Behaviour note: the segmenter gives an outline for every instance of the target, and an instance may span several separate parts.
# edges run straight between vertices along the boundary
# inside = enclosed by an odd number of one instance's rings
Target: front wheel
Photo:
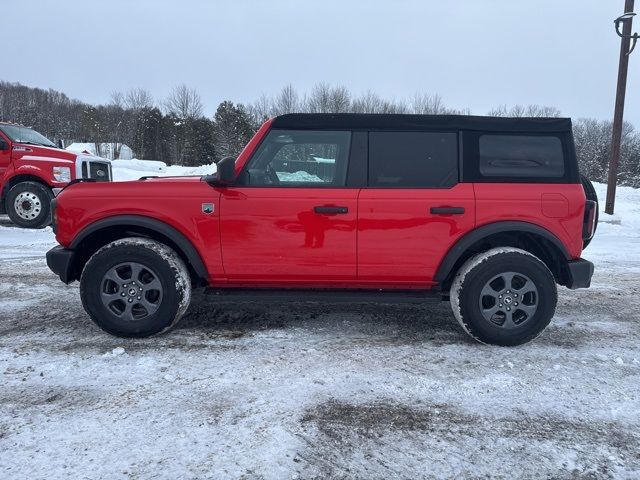
[[[51,222],[51,202],[54,197],[52,191],[48,187],[36,182],[26,181],[28,182],[21,182],[13,186],[9,191],[6,198],[6,210],[9,217],[13,223],[21,227],[35,229],[47,227]]]
[[[546,265],[535,256],[523,250],[509,247],[502,247],[493,249],[470,258],[459,270],[453,282],[450,293],[450,300],[454,315],[464,330],[475,339],[483,343],[504,346],[512,346],[524,344],[534,339],[546,328],[554,314],[557,301],[557,290],[554,277]]]
[[[117,240],[101,248],[88,261],[82,273],[80,281],[80,292],[83,305],[86,311],[98,326],[110,334],[121,337],[146,337],[166,331],[175,326],[187,309],[191,299],[191,285],[189,273],[183,261],[175,251],[163,244],[150,239],[133,237]]]

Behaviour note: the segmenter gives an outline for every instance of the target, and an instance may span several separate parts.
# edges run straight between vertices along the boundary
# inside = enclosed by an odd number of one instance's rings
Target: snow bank
[[[141,160],[137,159],[125,160],[119,159],[112,161],[112,168],[122,169],[123,168],[147,173],[148,172],[152,171],[156,173],[166,173],[167,166],[164,162],[152,160]]]
[[[604,212],[606,193],[606,184],[593,183],[598,196],[600,209],[598,227],[593,241],[582,255],[596,264],[596,268],[600,262],[607,264],[626,264],[630,267],[640,266],[640,189],[622,186],[617,187],[616,194],[615,215],[608,215]]]
[[[158,161],[133,159],[134,160],[116,160],[112,162],[112,168],[114,181],[129,181],[136,180],[144,176],[158,176],[162,177],[171,176],[198,176],[216,173],[216,164],[193,167],[189,167],[174,165],[168,166],[163,162]]]
[[[66,147],[66,150],[76,153],[81,153],[88,152],[92,155],[98,156],[112,160],[114,159],[115,153],[114,151],[115,143],[84,143],[76,142]],[[119,158],[128,160],[133,158],[133,152],[131,148],[126,145],[118,143],[120,147],[119,152]]]

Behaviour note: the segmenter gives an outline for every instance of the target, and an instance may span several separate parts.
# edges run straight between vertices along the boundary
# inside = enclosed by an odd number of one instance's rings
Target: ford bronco
[[[54,143],[36,131],[17,124],[0,122],[0,213],[7,213],[12,222],[21,227],[28,228],[41,228],[50,224],[50,204],[55,195],[73,180],[80,178],[88,178],[98,181],[109,181],[111,177],[110,160],[89,155],[72,153],[56,147]]]
[[[216,173],[200,178],[145,178],[132,182],[95,184],[79,183],[65,189],[54,202],[54,225],[59,245],[47,253],[48,266],[66,283],[80,280],[80,297],[89,316],[105,331],[122,337],[144,337],[170,329],[189,306],[192,288],[207,286],[221,299],[347,301],[421,301],[436,296],[450,301],[456,319],[467,333],[484,344],[517,345],[534,339],[550,323],[556,308],[558,284],[572,289],[589,287],[594,265],[580,257],[597,224],[597,203],[591,183],[580,180],[570,119],[556,118],[541,119],[446,116],[350,114],[290,114],[271,119],[262,126],[237,159],[221,159]]]

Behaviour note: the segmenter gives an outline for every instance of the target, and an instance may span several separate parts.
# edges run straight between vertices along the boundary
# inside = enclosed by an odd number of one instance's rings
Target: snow
[[[166,173],[167,169],[166,163],[160,161],[132,159],[130,160],[112,160],[112,168],[116,170],[124,169],[137,171],[142,173],[143,175],[152,174],[159,174]]]
[[[146,176],[158,176],[162,177],[173,176],[200,176],[215,173],[217,168],[215,163],[208,165],[192,167],[180,166],[175,165],[167,166],[164,162],[148,160],[133,159],[124,161],[120,160],[116,160],[112,162],[113,181],[128,181],[137,180],[141,177]]]
[[[115,155],[114,148],[116,144],[114,143],[81,143],[77,142],[69,145],[66,150],[78,153],[83,153],[88,152],[92,155],[114,160]],[[133,152],[131,148],[124,144],[118,144],[120,148],[118,159],[128,160],[133,158]]]
[[[423,305],[315,304],[237,304],[216,302],[212,292],[194,292],[193,304],[175,331],[149,339],[127,340],[108,336],[91,323],[80,304],[77,284],[64,285],[47,269],[43,255],[55,242],[51,230],[20,230],[0,216],[0,478],[425,478],[636,478],[640,477],[640,243],[640,190],[619,186],[616,213],[620,223],[601,223],[591,246],[583,254],[597,266],[591,289],[571,291],[560,287],[557,313],[547,330],[531,344],[515,348],[488,347],[474,342],[460,329],[447,302]],[[595,185],[601,200],[605,186]]]

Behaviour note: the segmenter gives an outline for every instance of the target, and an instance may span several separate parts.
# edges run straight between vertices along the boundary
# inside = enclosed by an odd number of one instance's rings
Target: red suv
[[[41,228],[49,225],[51,217],[50,212],[50,203],[54,196],[72,181],[81,178],[97,181],[108,181],[112,178],[110,160],[89,155],[72,153],[56,147],[54,143],[36,131],[18,124],[0,122],[0,213],[7,213],[12,221],[18,226],[26,228]]]
[[[595,230],[597,206],[594,197],[588,200],[578,171],[570,119],[518,119],[458,116],[339,114],[290,114],[268,120],[236,159],[221,160],[216,174],[199,178],[146,178],[133,182],[105,184],[77,184],[61,192],[54,205],[54,225],[60,245],[46,254],[49,267],[66,283],[79,279],[83,306],[100,328],[120,337],[145,337],[172,328],[188,308],[192,287],[209,286],[222,298],[317,300],[421,301],[437,295],[450,300],[455,316],[465,331],[483,343],[517,345],[535,338],[547,326],[555,312],[558,284],[573,288],[589,287],[594,265],[579,256]]]

